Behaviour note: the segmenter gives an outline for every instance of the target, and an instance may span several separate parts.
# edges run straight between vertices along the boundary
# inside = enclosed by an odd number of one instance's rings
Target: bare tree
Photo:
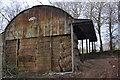
[[[100,19],[104,18],[102,16],[102,10],[105,5],[105,3],[101,2],[99,4],[99,2],[95,4],[95,9],[97,9],[93,12],[98,12],[94,14],[93,18],[94,20],[97,24],[96,29],[98,32],[100,43],[100,51],[103,51],[102,38],[101,34],[102,20]]]
[[[117,16],[118,14],[117,3],[111,2],[105,2],[107,3],[99,2],[100,3],[96,2],[97,3],[93,2],[89,2],[85,4],[86,6],[84,8],[84,12],[83,12],[85,17],[88,18],[93,19],[96,25],[95,24],[96,28],[96,32],[97,31],[99,35],[100,45],[100,49],[102,52],[102,45],[101,47],[102,43],[102,39],[100,38],[104,38],[107,37],[107,42],[108,40],[110,45],[110,50],[112,50],[114,46],[113,44],[118,40],[118,35],[117,31],[118,27],[116,27],[116,25],[118,21],[117,22],[118,18],[117,20],[118,16]],[[101,36],[101,32],[103,35],[104,36]],[[109,37],[109,40],[108,39]]]
[[[114,50],[113,49],[115,46],[114,42],[115,43],[113,40],[115,40],[119,37],[116,36],[118,36],[117,29],[118,28],[116,24],[118,23],[118,15],[117,17],[118,13],[118,9],[117,4],[116,2],[110,2],[108,3],[106,8],[108,8],[104,11],[107,11],[106,14],[107,12],[106,16],[107,14],[106,19],[106,24],[108,24],[109,38],[109,42],[110,50]]]
[[[118,23],[117,25],[118,21],[118,9],[117,2],[107,2],[105,7],[103,9],[104,16],[102,13],[103,17],[102,20],[103,18],[102,23],[104,28],[102,28],[102,32],[104,29],[104,35],[103,35],[105,42],[105,44],[108,43],[110,44],[108,45],[110,50],[113,50],[115,48],[116,44],[116,43],[118,40],[118,30],[117,32],[118,28]]]
[[[22,2],[21,4],[20,2],[15,0],[11,0],[11,1],[10,5],[3,7],[2,12],[5,14],[6,12],[6,15],[4,15],[8,20],[10,20],[20,12],[24,9],[26,8],[23,4],[22,6]]]
[[[98,32],[100,43],[99,41],[100,45],[100,51],[103,51],[103,44],[102,46],[103,42],[102,41],[101,28],[103,25],[103,20],[104,22],[103,17],[104,14],[103,9],[106,5],[106,3],[104,2],[88,2],[86,5],[87,8],[85,8],[86,10],[87,11],[83,10],[85,11],[84,14],[86,17],[91,19],[95,22],[96,26],[95,24],[96,30]]]
[[[2,24],[4,20],[4,19],[5,18],[0,17],[0,34],[3,30]]]
[[[37,0],[42,6],[43,4],[41,1]]]
[[[0,15],[0,34],[3,30],[2,24],[4,20],[5,19],[1,16],[3,15],[1,13]],[[2,7],[0,5],[0,13],[2,12],[1,11]],[[2,4],[1,0],[0,3],[1,4]]]
[[[0,25],[3,29],[1,30],[5,30],[4,29],[6,25],[7,24],[19,13],[23,10],[30,7],[29,6],[27,3],[28,2],[21,2],[14,0],[10,0],[10,4],[8,5],[4,5],[0,6],[0,16],[2,20],[3,20],[5,21],[1,21],[1,25]],[[3,4],[2,1],[1,4]]]
[[[53,5],[58,7],[62,9],[70,14],[75,18],[79,18],[81,14],[83,6],[81,2],[66,2],[62,1],[64,2],[52,2],[54,3],[51,2]]]
[[[94,3],[90,2],[85,2],[87,3],[84,3],[83,11],[84,17],[85,15],[85,18],[93,19],[93,15]]]

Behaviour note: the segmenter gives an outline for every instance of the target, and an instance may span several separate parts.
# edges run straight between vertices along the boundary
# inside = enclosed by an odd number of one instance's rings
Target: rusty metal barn
[[[77,62],[80,60],[78,48],[78,40],[82,41],[81,46],[82,44],[82,54],[83,52],[83,40],[86,40],[86,49],[88,53],[90,51],[87,49],[91,47],[87,45],[92,43],[92,52],[95,48],[95,43],[97,40],[92,20],[88,19],[75,19],[70,15],[61,9],[53,6],[39,5],[40,6],[35,6],[26,10],[23,11],[16,16],[8,25],[3,33],[3,44],[4,50],[5,64],[10,66],[15,67],[20,71],[39,72],[47,72],[51,71],[64,72],[69,72],[74,71],[77,65]]]

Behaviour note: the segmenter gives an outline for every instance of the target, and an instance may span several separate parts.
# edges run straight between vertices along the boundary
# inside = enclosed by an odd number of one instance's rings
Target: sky
[[[17,0],[20,1],[24,1],[29,2],[27,3],[31,6],[38,5],[40,4],[38,1],[42,2],[44,5],[50,5],[49,1],[56,2],[56,1],[59,2],[64,2],[62,1],[71,2],[69,1],[76,2],[80,1],[83,2],[89,2],[87,1],[96,2],[104,2],[108,1],[113,2],[118,2],[120,0],[37,0],[39,1],[35,0]],[[10,1],[8,0],[2,0],[5,1]]]
[[[27,1],[29,5],[33,6],[36,5],[40,5],[40,3],[36,0],[25,0],[23,1]],[[41,2],[45,5],[50,5],[49,1],[47,0],[38,0]]]
[[[26,1],[30,6],[39,5],[41,4],[36,0],[0,0],[5,4],[3,5],[11,5],[9,4],[10,2],[11,1],[17,1],[22,2]],[[48,0],[38,0],[41,2],[45,5],[50,5]]]

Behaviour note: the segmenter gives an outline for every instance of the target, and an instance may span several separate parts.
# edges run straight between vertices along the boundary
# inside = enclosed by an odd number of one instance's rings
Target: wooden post
[[[95,51],[95,42],[93,42],[93,51]]]
[[[89,41],[89,54],[90,52],[90,39]]]
[[[82,42],[82,55],[84,51],[83,50],[83,39]]]
[[[74,38],[72,37],[74,37],[73,33],[74,33],[73,29],[73,25],[71,23],[71,42],[72,46],[71,44],[72,50],[72,72],[74,72],[74,66],[75,68],[74,59],[74,50],[73,46]]]
[[[88,42],[86,38],[86,53],[88,53]]]
[[[93,41],[92,43],[92,53],[93,51]]]
[[[96,53],[96,46],[94,41],[94,50]]]
[[[82,41],[82,53],[81,60],[83,63],[84,59],[84,54],[83,43],[83,39]]]

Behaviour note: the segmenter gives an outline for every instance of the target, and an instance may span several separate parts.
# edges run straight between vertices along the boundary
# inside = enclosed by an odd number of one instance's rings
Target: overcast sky
[[[68,2],[72,1],[73,2],[79,2],[77,1],[84,2],[89,2],[87,1],[96,2],[104,2],[108,1],[113,2],[118,2],[120,0],[0,0],[1,1],[2,1],[4,5],[9,5],[10,1],[17,1],[22,2],[26,1],[30,6],[31,7],[35,5],[40,5],[40,3],[38,1],[42,2],[43,5],[50,5],[49,1],[56,2],[64,2],[64,1]]]
[[[23,1],[27,1],[29,5],[30,4],[31,6],[36,5],[40,5],[40,3],[36,0],[25,0]],[[45,5],[50,5],[49,1],[47,0],[38,0],[41,2]]]
[[[77,1],[84,2],[89,2],[87,1],[96,2],[107,2],[105,1],[114,2],[118,2],[120,0],[38,0],[39,1],[43,3],[45,5],[49,5],[49,1],[56,2],[56,1],[59,2],[64,2],[62,1],[71,2],[69,1],[75,2],[79,2]],[[30,4],[33,5],[38,4],[37,0],[15,0],[13,1],[22,1],[20,2],[26,1]],[[13,0],[1,0],[0,0],[1,1],[7,4],[8,3],[10,3],[8,2]]]
[[[14,1],[25,2],[26,1],[30,6],[39,5],[41,4],[36,0],[0,0],[2,1],[4,5],[9,5],[10,1]],[[41,2],[45,5],[50,5],[48,0],[38,0]]]

